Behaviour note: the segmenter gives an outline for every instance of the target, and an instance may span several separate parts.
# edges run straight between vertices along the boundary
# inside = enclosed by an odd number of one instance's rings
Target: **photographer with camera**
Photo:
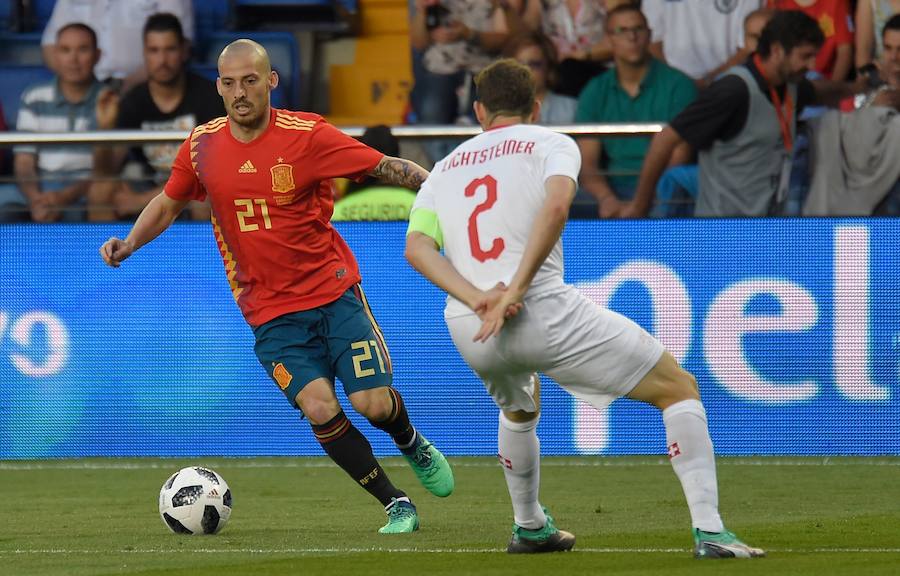
[[[474,92],[471,88],[472,78],[490,63],[503,47],[518,20],[519,6],[506,0],[415,0],[415,10],[410,28],[412,48],[422,53],[422,65],[414,68],[415,85],[410,99],[420,124],[454,124],[459,116],[471,117]],[[438,141],[428,149],[433,161],[442,158],[453,147]]]

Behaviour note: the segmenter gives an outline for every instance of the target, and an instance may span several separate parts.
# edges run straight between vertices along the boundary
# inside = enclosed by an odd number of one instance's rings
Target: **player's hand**
[[[481,297],[471,306],[482,321],[484,315],[488,309],[495,305],[503,296],[507,290],[507,286],[502,282],[498,282],[493,288],[485,292],[481,292]],[[522,302],[517,302],[507,307],[505,318],[508,319],[518,314],[522,307]]]
[[[507,319],[518,313],[522,307],[522,295],[505,287],[501,288],[499,284],[489,292],[493,292],[490,302],[479,316],[482,321],[482,326],[473,338],[473,342],[486,342],[490,337],[495,336],[500,332]]]
[[[134,249],[133,245],[129,242],[118,238],[112,237],[101,246],[99,251],[106,264],[114,268],[119,267],[121,263],[133,253]]]

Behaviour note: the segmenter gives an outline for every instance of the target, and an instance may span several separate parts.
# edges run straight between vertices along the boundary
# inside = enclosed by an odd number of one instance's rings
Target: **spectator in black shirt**
[[[188,130],[225,114],[223,103],[214,83],[188,70],[189,44],[184,35],[178,18],[167,12],[149,17],[144,28],[144,59],[149,81],[137,85],[120,99],[116,93],[107,90],[98,100],[97,120],[99,129],[164,130]],[[95,154],[95,171],[99,177],[90,190],[90,219],[95,221],[134,217],[154,197],[161,192],[178,149],[179,143],[156,144],[149,143],[131,150],[131,156],[141,167],[147,182],[114,181],[109,179],[121,172],[129,151],[123,147],[98,148]],[[209,205],[193,202],[190,208],[191,218],[200,220],[209,219]]]
[[[816,21],[798,10],[777,13],[763,30],[756,53],[742,66],[733,68],[717,80],[655,137],[643,165],[635,199],[622,214],[627,217],[645,216],[651,206],[657,182],[674,148],[685,141],[699,154],[699,193],[696,210],[697,216],[763,216],[776,213],[786,189],[790,167],[790,154],[796,130],[796,118],[805,106],[815,103],[837,107],[841,99],[853,93],[853,86],[825,81],[810,82],[804,77],[815,61],[816,54],[824,39]]]

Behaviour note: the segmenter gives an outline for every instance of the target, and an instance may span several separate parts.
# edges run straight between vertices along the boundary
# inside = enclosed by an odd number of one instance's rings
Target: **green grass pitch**
[[[546,574],[655,574],[671,576],[693,574],[900,575],[900,458],[719,458],[720,507],[727,526],[748,542],[768,550],[769,557],[755,560],[698,561],[692,559],[689,515],[678,483],[665,458],[580,458],[544,458],[542,472],[542,502],[550,508],[560,526],[577,534],[576,551],[565,554],[511,557],[504,553],[513,520],[501,469],[492,458],[452,458],[457,481],[456,493],[444,500],[426,494],[400,459],[384,459],[387,471],[418,505],[422,529],[413,535],[382,536],[376,533],[385,520],[381,507],[327,460],[316,458],[159,460],[155,459],[34,461],[0,462],[0,575],[267,575],[358,574],[373,575]],[[223,475],[234,492],[234,509],[230,524],[217,536],[181,536],[169,533],[157,514],[157,497],[160,486],[173,471],[190,464],[205,464]]]

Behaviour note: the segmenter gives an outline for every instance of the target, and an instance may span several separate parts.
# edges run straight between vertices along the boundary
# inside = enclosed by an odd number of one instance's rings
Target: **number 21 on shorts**
[[[488,175],[473,180],[465,187],[465,194],[467,198],[474,197],[478,192],[480,188],[485,188],[486,196],[484,201],[477,205],[468,220],[468,236],[472,256],[480,262],[498,258],[505,248],[505,241],[501,238],[493,238],[489,250],[484,250],[481,245],[477,222],[478,215],[492,208],[497,200],[497,181],[493,176]]]
[[[381,374],[386,374],[385,366],[381,351],[375,340],[363,340],[351,343],[351,349],[356,351],[352,357],[355,375],[357,378],[361,378],[375,375],[376,371],[374,367],[365,368],[362,364],[373,359],[373,350]]]

